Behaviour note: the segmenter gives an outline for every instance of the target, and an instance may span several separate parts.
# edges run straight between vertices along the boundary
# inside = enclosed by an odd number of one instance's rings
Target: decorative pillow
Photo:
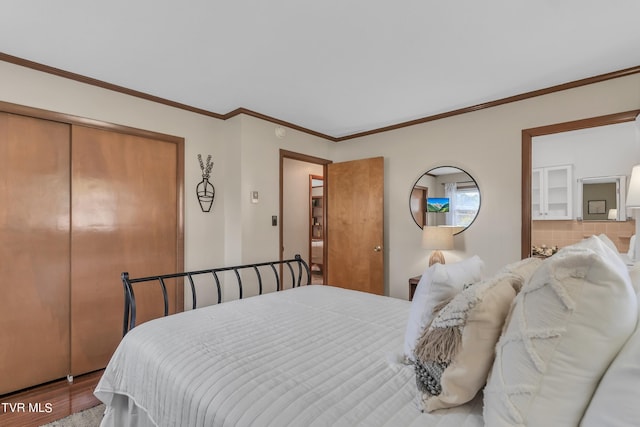
[[[622,262],[629,267],[634,266],[634,263],[627,253],[623,253],[619,252],[616,246],[610,238],[605,234],[600,234],[596,236],[599,239],[608,247],[621,258]]]
[[[640,384],[640,329],[638,325],[632,335],[609,367],[601,380],[580,424],[581,427],[624,427],[636,425],[640,419],[640,406],[638,402],[638,384]],[[638,304],[640,307],[640,295],[638,295]]]
[[[540,258],[533,257],[529,257],[513,263],[507,265],[500,270],[500,272],[507,272],[512,273],[521,277],[522,279],[522,285],[524,285],[531,277],[537,268],[542,264],[543,260]],[[521,291],[519,287],[516,291],[517,292]]]
[[[511,426],[577,426],[603,374],[635,327],[638,315],[636,300],[624,262],[595,236],[580,243],[565,248],[543,262],[515,299],[511,318],[496,348],[496,358],[484,394],[484,422],[491,427]]]
[[[422,333],[415,350],[415,369],[421,409],[428,412],[460,405],[470,401],[485,384],[494,359],[495,347],[501,332],[507,314],[518,289],[522,286],[522,277],[509,272],[503,272],[488,280],[467,288],[457,295],[439,311],[431,323]]]
[[[444,264],[434,264],[425,270],[416,288],[412,302],[404,340],[404,355],[409,361],[414,361],[414,349],[418,338],[425,325],[429,323],[433,317],[433,311],[435,306],[461,292],[465,284],[477,282],[482,278],[484,263],[477,255],[456,263]]]

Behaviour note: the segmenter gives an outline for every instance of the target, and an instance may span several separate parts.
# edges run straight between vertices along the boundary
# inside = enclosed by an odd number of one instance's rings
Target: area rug
[[[72,414],[62,419],[46,424],[40,427],[98,427],[103,417],[105,408],[103,403],[95,407],[90,408],[80,412]]]

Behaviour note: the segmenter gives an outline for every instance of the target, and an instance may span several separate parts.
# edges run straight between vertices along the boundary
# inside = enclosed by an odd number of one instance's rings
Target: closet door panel
[[[0,287],[2,295],[0,299],[0,394],[6,393],[66,376],[69,371],[69,177],[70,125],[5,113],[0,113]]]
[[[71,290],[71,341],[72,345],[71,368],[73,375],[100,369],[106,365],[121,338],[124,300],[120,275],[124,270],[135,276],[175,272],[177,267],[177,243],[178,200],[177,171],[178,149],[176,144],[137,136],[73,125],[72,164]],[[162,295],[159,286],[135,292],[141,306],[140,320],[162,315]],[[175,312],[177,286],[173,282],[169,286],[170,311]],[[144,308],[150,306],[156,307],[150,310]]]

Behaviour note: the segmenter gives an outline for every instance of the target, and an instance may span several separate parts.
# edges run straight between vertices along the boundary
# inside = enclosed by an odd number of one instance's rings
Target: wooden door
[[[0,292],[0,395],[6,393],[66,376],[69,368],[69,230],[70,212],[69,175],[70,125],[6,113],[0,113]]]
[[[426,225],[428,225],[427,222],[426,201],[428,196],[428,188],[418,187],[420,186],[415,186],[412,190],[410,197],[410,209],[415,222],[422,228]]]
[[[71,373],[76,375],[104,367],[121,339],[123,315],[123,288],[119,277],[123,271],[128,271],[132,277],[174,272],[179,269],[177,247],[179,192],[177,181],[178,153],[177,144],[144,137],[73,125],[72,165],[71,290]],[[139,310],[139,323],[146,318],[159,316],[163,313],[160,287],[150,287],[143,292],[139,287],[136,293]],[[181,307],[176,284],[170,283],[170,312],[175,312],[177,305]],[[152,304],[156,311],[144,313],[144,308]]]
[[[384,200],[384,158],[375,158],[329,164],[327,171],[327,247],[328,251],[327,270],[327,284],[345,288],[364,291],[382,295],[384,291],[383,210]]]

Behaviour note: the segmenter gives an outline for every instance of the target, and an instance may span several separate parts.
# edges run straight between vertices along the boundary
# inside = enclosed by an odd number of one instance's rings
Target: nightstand
[[[412,300],[417,286],[421,278],[421,275],[417,276],[416,276],[409,279],[409,298],[410,302]]]

